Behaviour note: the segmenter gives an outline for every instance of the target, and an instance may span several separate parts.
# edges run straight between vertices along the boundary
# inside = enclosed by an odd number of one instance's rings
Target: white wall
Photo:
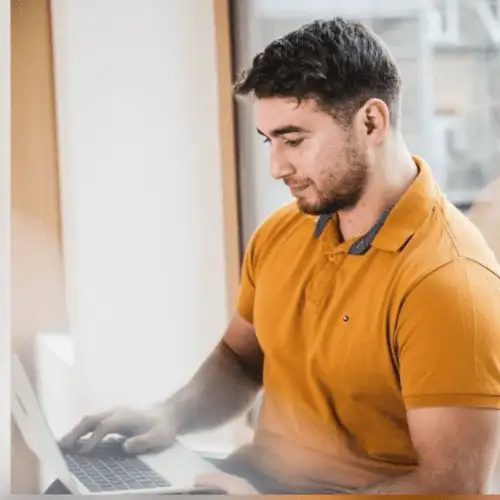
[[[219,339],[230,315],[226,302],[222,215],[221,174],[219,155],[214,26],[211,0],[52,0],[64,247],[70,328],[76,347],[75,363],[78,371],[82,412],[117,404],[146,404],[166,397],[187,380]]]
[[[10,179],[9,171],[10,157],[10,89],[9,84],[10,50],[9,38],[10,28],[10,2],[6,0],[0,0],[0,444],[0,497],[5,497],[10,491],[10,380],[10,310],[9,233],[10,199],[9,193]]]

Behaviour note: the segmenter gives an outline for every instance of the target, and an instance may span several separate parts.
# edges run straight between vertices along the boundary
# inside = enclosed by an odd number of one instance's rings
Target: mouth
[[[307,189],[312,184],[308,183],[310,184],[296,185],[290,185],[288,186],[292,194],[295,195]]]

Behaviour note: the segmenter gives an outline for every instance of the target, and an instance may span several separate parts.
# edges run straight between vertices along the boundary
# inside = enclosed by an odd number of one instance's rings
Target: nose
[[[270,169],[272,177],[277,180],[290,176],[296,172],[294,167],[283,153],[282,153],[276,148],[272,148],[270,154]]]

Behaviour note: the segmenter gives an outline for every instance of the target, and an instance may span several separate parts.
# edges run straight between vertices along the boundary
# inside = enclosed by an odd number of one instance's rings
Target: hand
[[[169,447],[175,439],[176,429],[163,406],[148,410],[119,409],[85,417],[80,423],[61,439],[60,446],[64,449],[72,449],[80,438],[90,433],[91,435],[79,451],[87,454],[109,434],[119,434],[128,438],[124,443],[124,451],[131,454],[137,454],[163,450]]]
[[[223,490],[229,495],[258,495],[260,494],[249,482],[242,478],[224,473],[217,473],[213,474],[198,476],[195,481],[196,486],[213,487]]]

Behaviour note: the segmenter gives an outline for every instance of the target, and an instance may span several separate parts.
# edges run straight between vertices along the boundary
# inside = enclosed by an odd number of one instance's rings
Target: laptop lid
[[[24,438],[27,445],[43,464],[70,490],[74,493],[78,492],[75,480],[69,471],[63,456],[42,411],[29,379],[17,354],[12,352],[11,361],[11,412]]]

